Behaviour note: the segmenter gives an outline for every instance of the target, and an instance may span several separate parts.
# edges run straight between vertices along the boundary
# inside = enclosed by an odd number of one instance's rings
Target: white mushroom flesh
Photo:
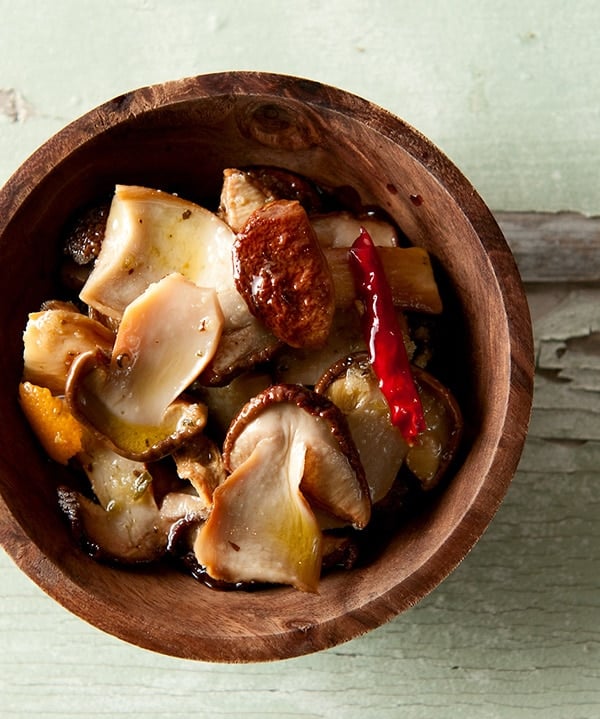
[[[105,400],[124,420],[132,423],[152,425],[160,423],[167,407],[186,389],[210,362],[217,348],[223,325],[222,313],[214,290],[199,287],[179,274],[171,274],[148,287],[143,294],[127,306],[120,324],[113,350],[109,380],[105,389]]]
[[[297,444],[307,447],[303,479],[303,489],[318,506],[335,516],[359,527],[366,526],[370,517],[370,501],[363,494],[363,487],[357,479],[355,471],[339,444],[328,422],[291,403],[277,403],[269,406],[243,429],[237,438],[229,456],[230,467],[235,470],[263,438],[277,438],[279,446],[289,450]]]
[[[119,318],[127,306],[152,283],[173,272],[180,273],[200,286],[214,288],[217,292],[227,321],[236,325],[249,314],[244,302],[235,289],[231,266],[231,248],[234,238],[232,230],[213,213],[202,207],[167,193],[142,187],[118,185],[110,208],[104,240],[93,270],[80,294],[82,301],[108,316]]]
[[[46,387],[55,395],[64,394],[66,379],[73,360],[81,354],[99,348],[110,351],[114,340],[113,334],[100,323],[73,309],[60,308],[41,311],[29,315],[23,337],[24,347],[24,379],[38,385]]]
[[[408,446],[398,429],[391,423],[389,408],[372,372],[368,367],[357,363],[350,366],[344,374],[330,385],[325,393],[345,414],[364,469],[373,504],[377,502],[387,495],[392,486],[408,452]]]
[[[357,217],[347,212],[336,212],[327,214],[316,215],[311,218],[311,223],[322,247],[350,247],[360,233],[361,226],[365,228],[368,232],[376,246],[392,247],[398,245],[398,237],[395,228],[389,223],[384,220],[373,217]]]
[[[321,533],[313,513],[299,490],[299,485],[303,475],[306,446],[303,442],[283,442],[279,434],[262,438],[251,452],[215,492],[213,510],[207,522],[201,527],[194,545],[194,552],[198,561],[214,579],[232,582],[265,582],[289,584],[304,591],[316,591],[321,569]]]

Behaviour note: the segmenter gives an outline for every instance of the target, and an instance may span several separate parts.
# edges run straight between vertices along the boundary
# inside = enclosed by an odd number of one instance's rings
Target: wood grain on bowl
[[[90,623],[131,643],[166,654],[193,659],[234,662],[274,660],[317,651],[356,637],[413,605],[446,577],[480,537],[500,504],[516,468],[526,434],[532,396],[533,356],[529,312],[514,259],[492,214],[460,171],[416,130],[379,107],[343,91],[308,80],[260,73],[232,72],[191,78],[133,91],[90,112],[49,140],[17,171],[0,193],[0,322],[3,328],[4,351],[0,356],[0,541],[19,566],[53,598]],[[62,229],[74,211],[110,194],[117,182],[165,189],[202,204],[217,195],[224,168],[259,164],[288,168],[328,187],[352,187],[366,204],[378,205],[393,218],[412,243],[428,250],[442,275],[454,341],[450,344],[444,376],[458,397],[465,419],[464,447],[450,480],[423,510],[401,527],[368,565],[325,575],[316,595],[275,587],[252,592],[217,592],[171,569],[124,569],[94,562],[74,545],[54,499],[61,472],[43,457],[19,409],[16,392],[22,369],[22,332],[28,314],[55,291]]]

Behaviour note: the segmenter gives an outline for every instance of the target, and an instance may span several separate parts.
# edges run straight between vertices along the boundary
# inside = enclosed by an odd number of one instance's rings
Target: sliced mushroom
[[[81,313],[72,306],[58,305],[29,315],[23,337],[24,347],[24,380],[46,387],[55,395],[64,394],[66,381],[73,360],[81,354],[99,348],[107,352],[111,350],[115,336],[103,325]]]
[[[159,456],[172,446],[177,437],[191,436],[203,428],[206,420],[206,408],[202,405],[192,405],[181,400],[175,401],[211,360],[220,336],[222,324],[221,311],[214,291],[200,288],[180,275],[172,274],[152,285],[126,309],[116,338],[111,357],[100,351],[85,353],[73,363],[66,387],[67,398],[75,416],[109,441],[120,452],[135,459]]]
[[[407,468],[416,476],[424,490],[428,490],[438,485],[456,454],[463,432],[463,419],[457,400],[449,389],[428,372],[413,366],[413,374],[416,386],[420,396],[427,427],[419,436],[416,443],[409,449],[406,459]]]
[[[100,251],[105,233],[110,207],[108,201],[86,208],[74,218],[72,225],[68,229],[64,249],[65,255],[70,258],[79,266],[84,266],[93,263]]]
[[[272,194],[259,186],[246,171],[230,168],[224,170],[218,215],[229,225],[234,232],[239,232],[246,223],[252,212],[275,198]]]
[[[142,187],[117,185],[110,209],[104,240],[93,270],[80,295],[81,300],[108,316],[120,318],[126,307],[152,283],[171,273],[179,273],[202,287],[212,287],[217,291],[226,322],[236,326],[241,318],[247,317],[248,311],[243,301],[235,289],[231,266],[231,252],[234,236],[230,228],[214,214],[202,207],[170,194]]]
[[[198,561],[213,579],[231,582],[264,582],[288,584],[305,591],[317,591],[321,567],[321,533],[310,507],[299,490],[304,461],[305,445],[296,445],[288,452],[281,452],[279,437],[266,437],[259,442],[244,461],[215,492],[213,509],[207,522],[201,527],[194,545],[194,552]]]
[[[402,309],[438,315],[442,310],[442,302],[429,254],[421,247],[376,247],[392,294],[393,304]],[[352,306],[357,297],[355,285],[348,260],[348,249],[341,247],[325,248],[324,253],[331,272],[334,285],[336,307],[344,309]]]
[[[311,222],[322,248],[350,248],[360,233],[360,228],[364,227],[368,232],[376,246],[387,247],[398,247],[398,233],[392,224],[382,219],[370,216],[359,216],[343,211],[311,216]]]
[[[325,343],[328,336],[334,311],[334,290],[330,271],[306,213],[298,202],[281,200],[269,203],[254,211],[243,229],[237,235],[233,246],[234,276],[237,289],[246,301],[251,313],[267,326],[277,338],[294,347],[317,347]]]
[[[323,210],[323,197],[321,191],[306,177],[286,169],[270,166],[255,166],[245,169],[249,179],[262,191],[264,195],[275,200],[291,200],[299,202],[309,215]]]
[[[424,489],[430,489],[438,484],[456,453],[462,433],[463,423],[458,403],[450,391],[429,373],[417,367],[412,366],[412,372],[425,415],[426,429],[418,435],[416,442],[409,447],[396,427],[391,424],[388,408],[366,354],[358,353],[335,364],[326,372],[314,389],[331,399],[346,415],[351,432],[357,446],[369,485],[373,504],[380,501],[387,495],[404,461]]]
[[[358,312],[352,309],[344,311],[336,311],[333,318],[331,330],[324,346],[317,349],[311,349],[284,347],[277,354],[274,361],[276,375],[278,382],[301,384],[314,386],[325,372],[341,357],[345,357],[356,352],[366,350],[364,334]]]
[[[391,488],[403,464],[408,451],[408,446],[398,429],[391,424],[389,408],[379,388],[377,378],[372,370],[367,353],[358,353],[334,364],[323,376],[316,385],[315,390],[325,395],[345,414],[352,436],[357,447],[369,487],[372,502],[377,503],[385,497]]]
[[[213,509],[209,518],[199,531],[194,550],[198,561],[214,579],[231,582],[260,581],[289,584],[304,591],[317,591],[322,561],[322,533],[311,507],[313,501],[360,527],[367,525],[370,515],[370,499],[357,455],[340,412],[329,401],[302,387],[277,385],[269,388],[248,403],[232,424],[224,444],[224,460],[232,473],[215,492]]]
[[[183,518],[200,522],[207,517],[207,508],[198,496],[185,490],[169,493],[164,497],[159,508],[153,490],[153,479],[150,468],[143,463],[125,458],[115,453],[103,443],[87,437],[85,449],[77,457],[89,479],[97,501],[92,500],[72,489],[64,487],[59,488],[59,499],[60,505],[69,518],[74,531],[96,559],[110,560],[129,564],[156,561],[166,552],[171,527]]]
[[[250,315],[247,324],[233,328],[225,328],[223,332],[216,352],[212,360],[199,378],[200,384],[212,387],[221,387],[234,380],[239,374],[271,359],[284,344],[277,338],[258,320]]]
[[[261,392],[273,383],[271,375],[266,372],[255,369],[238,375],[227,384],[222,386],[202,386],[193,388],[195,395],[210,408],[208,420],[210,431],[222,441],[231,423],[245,404],[253,397]]]
[[[178,448],[173,452],[173,456],[179,477],[190,482],[198,496],[203,502],[207,510],[212,506],[214,490],[225,481],[226,476],[220,448],[210,439],[203,434],[195,437]]]
[[[226,468],[233,472],[249,455],[253,447],[264,437],[279,437],[280,451],[287,452],[294,443],[304,443],[307,448],[301,489],[315,506],[359,528],[363,528],[369,521],[371,504],[362,466],[344,416],[338,408],[325,397],[299,385],[272,385],[248,402],[233,421],[223,444],[223,456]]]

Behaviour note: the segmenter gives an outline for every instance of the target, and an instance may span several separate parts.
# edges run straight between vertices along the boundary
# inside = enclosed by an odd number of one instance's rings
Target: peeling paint
[[[24,122],[34,114],[34,108],[19,91],[13,88],[0,88],[0,121],[8,121],[12,123]]]

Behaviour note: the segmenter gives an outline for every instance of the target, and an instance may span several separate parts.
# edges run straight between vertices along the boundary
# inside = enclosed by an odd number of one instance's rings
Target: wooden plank
[[[589,217],[576,213],[496,212],[495,216],[515,257],[524,282],[600,282],[600,217]]]

